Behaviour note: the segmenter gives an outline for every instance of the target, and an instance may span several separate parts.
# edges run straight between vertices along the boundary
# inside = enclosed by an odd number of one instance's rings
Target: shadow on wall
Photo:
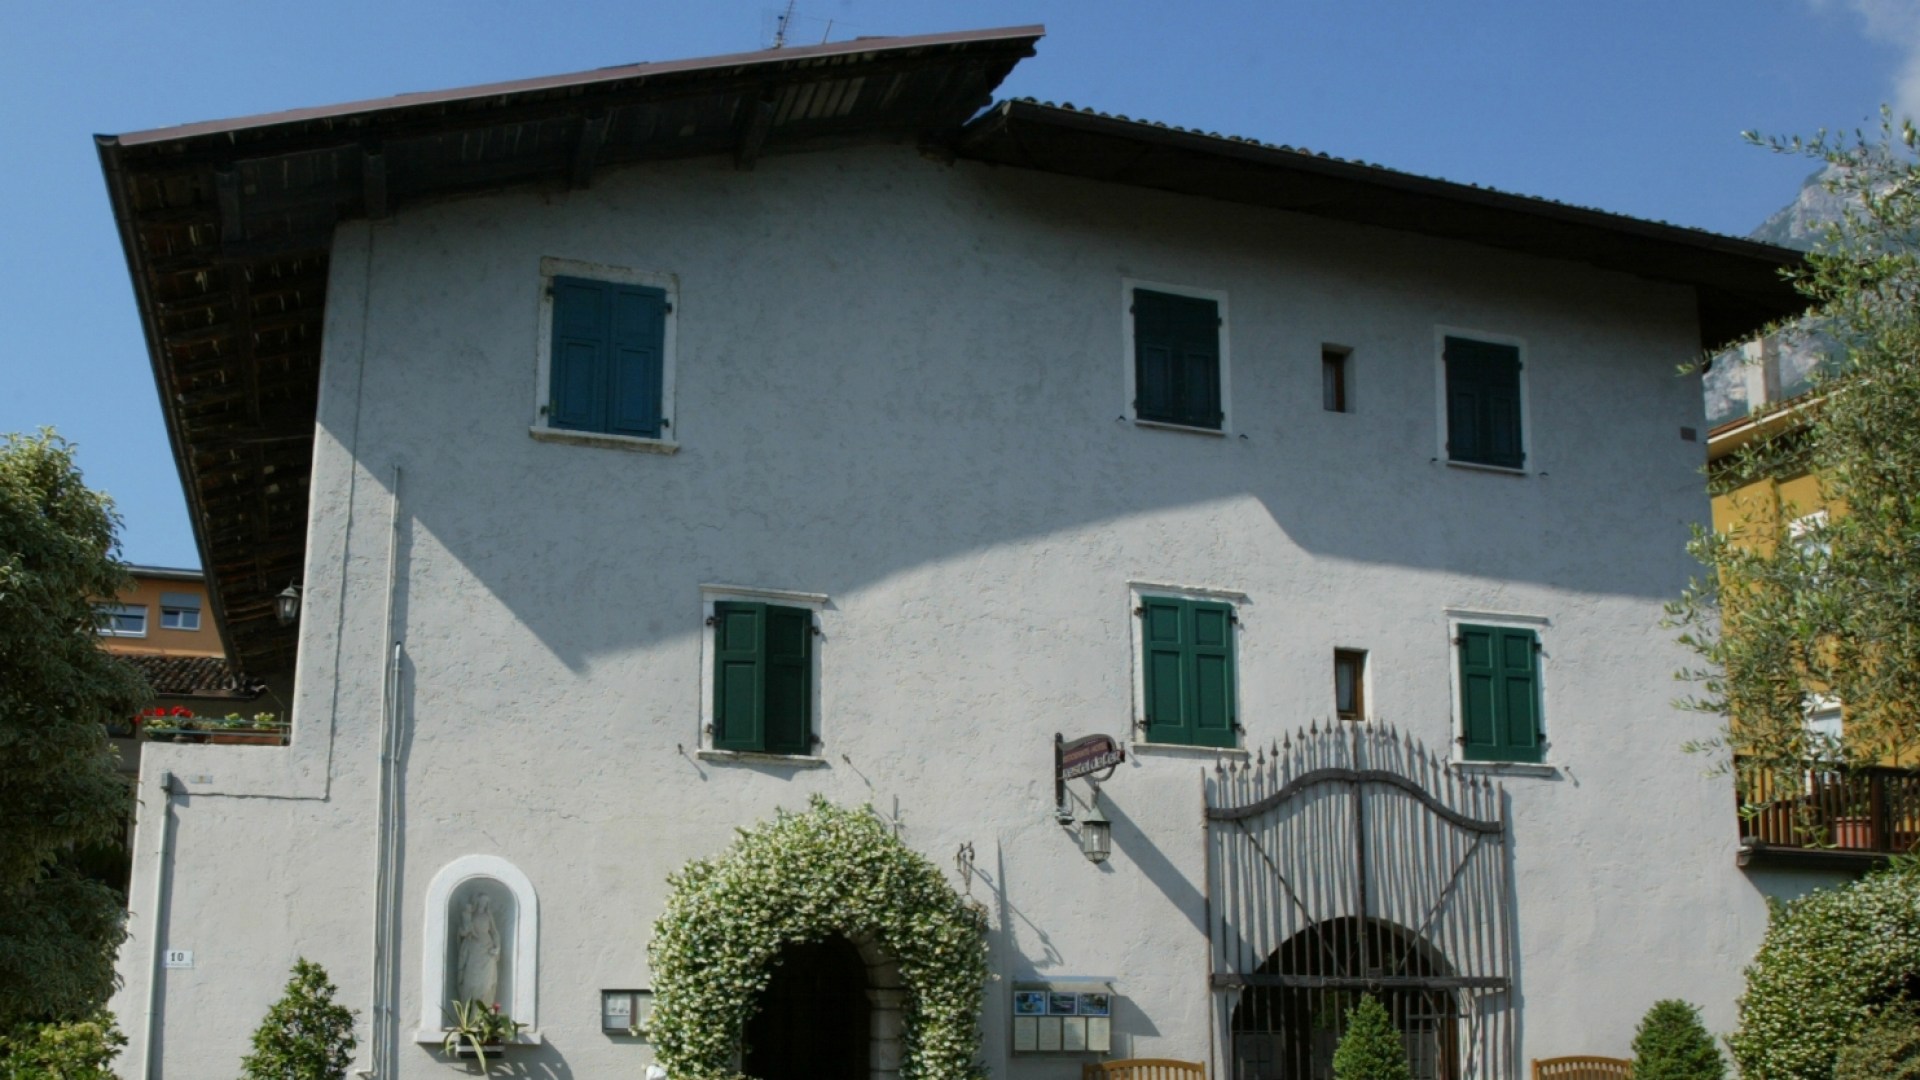
[[[971,167],[937,170],[916,161],[891,185],[826,196],[812,183],[763,184],[750,199],[727,193],[742,180],[703,169],[647,171],[648,185],[685,184],[674,225],[655,221],[631,173],[548,205],[519,195],[426,209],[376,232],[364,386],[344,388],[363,414],[330,416],[344,445],[359,431],[376,486],[396,458],[407,468],[405,510],[426,533],[407,580],[452,620],[480,613],[477,584],[571,670],[692,630],[701,581],[785,586],[842,595],[929,564],[960,563],[1018,544],[1033,580],[1100,561],[1126,571],[1253,562],[1310,586],[1331,560],[1664,600],[1685,582],[1685,520],[1648,520],[1643,492],[1700,486],[1688,463],[1651,475],[1645,437],[1668,421],[1594,408],[1607,386],[1628,376],[1683,424],[1698,389],[1645,349],[1667,338],[1620,336],[1616,356],[1534,380],[1528,422],[1553,473],[1503,477],[1438,464],[1433,327],[1497,307],[1525,326],[1553,319],[1565,345],[1590,350],[1637,302],[1664,311],[1673,289],[1462,246],[1336,227],[1310,219]],[[534,387],[532,312],[539,254],[646,251],[649,264],[683,265],[673,456],[532,441],[527,435]],[[1231,431],[1226,437],[1139,428],[1124,413],[1121,278],[1209,274],[1231,287]],[[1355,346],[1359,414],[1321,411],[1316,337]],[[837,227],[833,251],[754,242],[811,213]],[[473,208],[529,223],[503,232],[489,258],[461,261]],[[1297,256],[1320,276],[1308,284],[1277,274]],[[526,295],[500,280],[526,255]],[[817,171],[817,160],[767,165]]]

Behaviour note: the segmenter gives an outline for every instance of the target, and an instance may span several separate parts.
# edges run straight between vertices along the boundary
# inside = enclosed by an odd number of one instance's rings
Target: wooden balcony
[[[1740,819],[1739,866],[1805,868],[1861,872],[1885,862],[1891,855],[1912,852],[1920,841],[1920,770],[1888,767],[1840,767],[1814,763],[1790,780],[1759,772],[1740,776],[1736,784]]]

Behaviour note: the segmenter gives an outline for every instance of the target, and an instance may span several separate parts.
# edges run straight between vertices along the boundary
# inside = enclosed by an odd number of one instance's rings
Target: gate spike
[[[1280,743],[1277,739],[1270,742],[1272,758],[1277,762],[1280,757]]]
[[[1256,753],[1255,764],[1262,767],[1266,762],[1264,748],[1256,748]]]
[[[1309,729],[1308,728],[1310,734],[1318,734],[1317,718],[1310,720]]]
[[[1297,736],[1299,740],[1303,745],[1307,743],[1307,731],[1303,728],[1297,730]]]

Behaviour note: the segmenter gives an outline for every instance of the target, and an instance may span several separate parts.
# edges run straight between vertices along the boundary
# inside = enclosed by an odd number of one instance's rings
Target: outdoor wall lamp
[[[1110,854],[1112,834],[1110,821],[1099,808],[1099,789],[1095,786],[1087,813],[1080,820],[1080,844],[1083,855],[1092,863],[1099,864],[1108,860]]]
[[[297,584],[290,582],[288,586],[275,596],[275,608],[278,621],[282,626],[291,626],[298,620],[301,604],[301,590]]]

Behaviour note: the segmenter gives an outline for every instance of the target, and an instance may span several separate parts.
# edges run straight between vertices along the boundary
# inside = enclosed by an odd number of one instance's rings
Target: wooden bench
[[[1632,1061],[1625,1059],[1597,1056],[1569,1056],[1547,1059],[1534,1059],[1532,1063],[1532,1080],[1630,1080],[1632,1072]]]
[[[1082,1080],[1205,1080],[1204,1064],[1170,1059],[1127,1059],[1083,1065]]]

